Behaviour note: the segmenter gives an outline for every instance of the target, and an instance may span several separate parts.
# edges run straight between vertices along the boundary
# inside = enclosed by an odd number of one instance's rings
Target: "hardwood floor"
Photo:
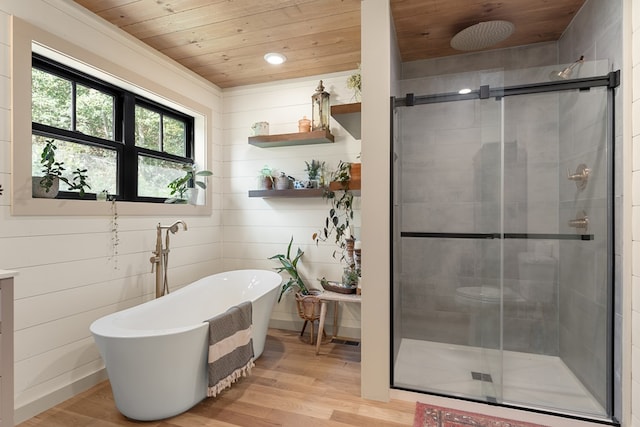
[[[217,397],[205,399],[186,413],[162,421],[140,422],[129,420],[119,413],[115,406],[108,380],[21,424],[17,427],[111,427],[116,426],[179,427],[248,426],[254,427],[275,426],[308,427],[323,426],[356,426],[379,427],[412,426],[415,403],[393,400],[387,403],[360,399],[360,347],[346,344],[327,343],[322,345],[319,356],[315,356],[315,347],[300,340],[298,332],[270,329],[263,354],[257,361],[251,375],[243,379]]]

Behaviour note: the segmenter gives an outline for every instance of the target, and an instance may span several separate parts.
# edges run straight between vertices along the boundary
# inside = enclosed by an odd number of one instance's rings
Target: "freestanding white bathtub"
[[[275,272],[264,270],[238,270],[208,276],[162,297],[125,310],[108,315],[93,322],[90,328],[105,364],[112,389],[116,406],[122,414],[132,419],[144,421],[163,419],[184,412],[206,397],[207,380],[208,332],[207,320],[244,301],[252,301],[253,313],[252,318],[253,346],[256,359],[263,352],[270,316],[279,292],[281,277]]]

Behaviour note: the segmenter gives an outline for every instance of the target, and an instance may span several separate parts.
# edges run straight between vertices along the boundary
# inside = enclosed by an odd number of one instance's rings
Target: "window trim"
[[[110,203],[63,199],[39,199],[31,197],[31,135],[32,131],[31,114],[31,52],[35,52],[65,64],[71,64],[80,71],[89,73],[109,83],[122,83],[124,88],[150,100],[168,104],[172,108],[194,117],[194,146],[195,161],[204,168],[211,164],[208,142],[212,136],[211,109],[168,88],[160,82],[151,80],[133,71],[49,33],[12,15],[12,22],[11,107],[11,215],[79,216],[88,215],[110,216],[111,212]],[[118,201],[118,213],[122,215],[171,216],[178,215],[211,216],[214,180],[209,181],[205,196],[205,205],[194,205]]]

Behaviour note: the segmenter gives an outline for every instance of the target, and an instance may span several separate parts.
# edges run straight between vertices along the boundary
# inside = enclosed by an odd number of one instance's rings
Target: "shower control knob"
[[[576,228],[577,231],[581,231],[586,232],[588,228],[589,223],[589,219],[584,211],[579,213],[578,214],[575,219],[569,220],[568,223],[569,227],[571,227]]]
[[[571,173],[568,169],[567,176],[567,180],[575,181],[577,186],[578,190],[582,190],[586,187],[591,170],[584,164],[580,164],[576,169],[575,173]]]

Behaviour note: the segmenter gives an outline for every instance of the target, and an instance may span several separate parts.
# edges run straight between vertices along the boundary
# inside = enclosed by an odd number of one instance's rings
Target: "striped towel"
[[[236,306],[232,307],[224,313],[214,317],[208,320],[209,326],[208,380],[208,397],[214,397],[225,389],[229,387],[239,379],[249,374],[254,364],[253,360],[254,356],[252,337],[252,307],[251,302],[244,302]]]

